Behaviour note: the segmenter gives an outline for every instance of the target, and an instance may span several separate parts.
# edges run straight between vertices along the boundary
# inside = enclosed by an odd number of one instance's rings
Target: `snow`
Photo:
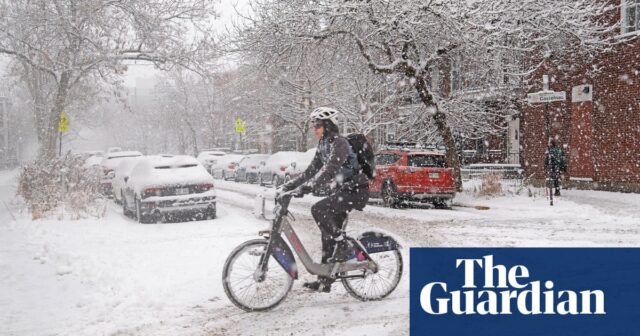
[[[301,267],[301,281],[296,281],[286,300],[273,311],[262,313],[243,313],[229,302],[222,289],[221,276],[224,261],[231,250],[241,242],[256,238],[258,231],[268,228],[268,222],[254,218],[251,213],[255,195],[266,189],[258,186],[215,180],[218,199],[218,218],[211,220],[150,225],[143,225],[123,216],[119,207],[109,204],[105,218],[70,221],[53,219],[31,221],[14,197],[18,171],[0,171],[0,286],[0,323],[4,335],[242,335],[332,335],[408,335],[408,254],[404,252],[405,272],[398,288],[382,302],[361,302],[349,296],[339,283],[330,294],[309,293],[302,289],[301,282],[314,278]],[[640,195],[594,191],[564,190],[552,208],[541,190],[533,190],[532,196],[510,194],[491,198],[477,197],[471,191],[458,194],[452,211],[420,208],[392,209],[369,205],[364,212],[351,212],[348,230],[352,234],[374,227],[398,238],[406,252],[410,246],[640,246]],[[290,208],[298,220],[293,224],[304,245],[316,260],[319,256],[319,232],[309,215],[309,206],[319,198],[294,199]],[[273,188],[266,190],[268,209],[273,206]],[[477,210],[478,205],[487,206],[489,210]]]
[[[135,151],[122,151],[118,152],[114,152],[108,153],[107,157],[103,157],[100,165],[105,169],[110,170],[114,170],[118,165],[122,159],[132,157],[138,157],[142,156],[142,153]]]
[[[114,197],[119,200],[121,190],[126,187],[125,177],[130,176],[131,172],[135,166],[143,157],[130,157],[122,160],[118,165],[115,170],[115,175],[112,184]]]
[[[84,164],[85,167],[90,167],[96,165],[96,166],[101,164],[103,160],[103,156],[93,155],[86,159],[85,163]]]
[[[197,159],[189,156],[181,156],[167,157],[153,156],[141,160],[131,172],[127,185],[131,187],[136,194],[141,194],[143,189],[150,187],[156,187],[174,185],[213,184],[213,178],[199,162]]]

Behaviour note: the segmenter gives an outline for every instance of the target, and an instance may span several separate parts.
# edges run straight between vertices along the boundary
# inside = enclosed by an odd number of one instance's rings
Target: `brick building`
[[[565,185],[594,189],[640,192],[640,38],[619,45],[612,50],[599,56],[595,63],[587,65],[592,69],[598,67],[594,75],[589,75],[585,68],[573,67],[574,71],[550,71],[551,82],[550,91],[566,91],[567,101],[549,103],[550,136],[556,139],[559,145],[563,146],[567,157],[568,167]],[[543,103],[523,108],[521,123],[523,161],[526,175],[533,175],[533,179],[540,182],[545,178],[544,161],[547,142],[545,135],[545,112]],[[613,18],[621,22],[620,38],[640,36],[640,2],[633,0],[622,0],[621,11]]]

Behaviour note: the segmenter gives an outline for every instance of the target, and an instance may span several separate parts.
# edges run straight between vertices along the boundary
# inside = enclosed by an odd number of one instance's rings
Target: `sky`
[[[236,9],[242,12],[247,10],[249,0],[215,0],[217,3],[217,11],[220,16],[215,22],[214,28],[220,33],[224,32],[226,28],[230,26],[238,17],[236,11]],[[153,85],[154,77],[161,72],[154,69],[153,66],[146,62],[129,63],[127,72],[124,78],[125,86],[132,88],[138,85]]]

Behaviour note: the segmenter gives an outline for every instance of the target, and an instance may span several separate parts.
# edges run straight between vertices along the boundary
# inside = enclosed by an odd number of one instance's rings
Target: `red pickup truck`
[[[376,155],[376,175],[374,180],[370,182],[370,191],[373,197],[382,197],[385,206],[395,207],[403,201],[431,202],[436,208],[447,208],[456,191],[452,168],[446,167],[444,154],[436,152],[399,149],[397,150],[383,150]]]

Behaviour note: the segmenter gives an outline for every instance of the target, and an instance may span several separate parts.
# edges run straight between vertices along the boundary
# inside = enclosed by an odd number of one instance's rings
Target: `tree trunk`
[[[60,119],[60,115],[63,111],[66,104],[69,89],[70,79],[70,74],[66,71],[61,74],[60,79],[57,85],[56,97],[52,107],[48,116],[48,121],[45,127],[42,138],[43,142],[41,143],[39,157],[45,159],[51,159],[57,157],[58,133],[58,127]]]
[[[309,129],[308,127],[308,123],[305,122],[302,126],[301,130],[300,131],[299,147],[299,151],[304,152],[308,150],[308,133]]]
[[[427,108],[431,108],[435,109],[435,113],[433,115],[433,119],[436,125],[438,131],[443,140],[446,149],[445,158],[449,167],[453,168],[456,187],[457,191],[462,191],[462,183],[460,161],[458,156],[456,144],[447,120],[446,116],[438,107],[429,91],[425,80],[423,76],[415,76],[415,87],[419,94],[421,99]]]

